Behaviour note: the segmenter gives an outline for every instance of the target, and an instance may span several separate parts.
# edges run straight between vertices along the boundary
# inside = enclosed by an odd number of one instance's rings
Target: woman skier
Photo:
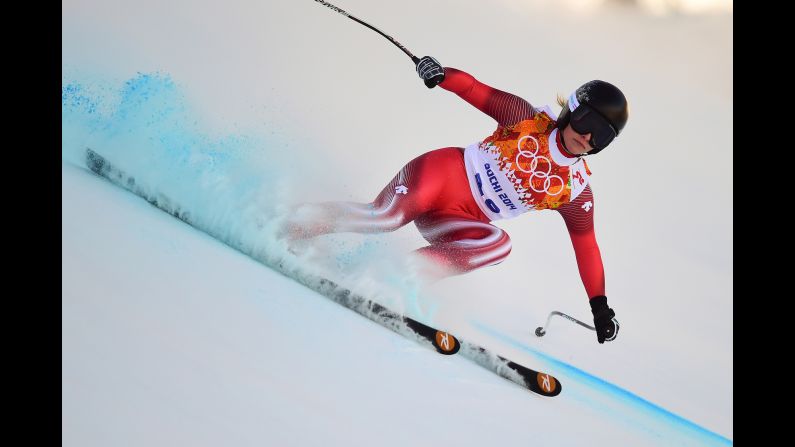
[[[565,100],[558,100],[563,109],[558,118],[547,105],[537,109],[524,99],[483,84],[467,73],[450,67],[442,67],[433,57],[425,56],[416,64],[417,73],[429,89],[438,86],[454,93],[497,121],[497,128],[490,136],[465,148],[451,147],[432,150],[407,163],[371,203],[333,202],[302,205],[284,226],[284,233],[292,240],[339,232],[375,233],[393,231],[412,221],[430,244],[412,253],[423,262],[426,275],[437,278],[464,273],[503,261],[512,249],[507,232],[491,224],[495,220],[513,218],[531,210],[555,210],[562,216],[571,238],[581,278],[589,299],[599,343],[615,340],[619,327],[614,311],[607,304],[603,266],[593,227],[594,200],[589,181],[590,171],[583,157],[601,152],[622,131],[628,118],[628,104],[622,92],[610,83],[596,80],[583,84]]]

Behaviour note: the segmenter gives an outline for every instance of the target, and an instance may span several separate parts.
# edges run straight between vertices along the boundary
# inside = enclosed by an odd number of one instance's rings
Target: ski
[[[395,332],[426,346],[431,347],[441,354],[448,355],[458,354],[495,373],[539,395],[548,397],[557,396],[563,390],[560,382],[552,375],[531,369],[510,360],[474,343],[464,340],[391,310],[384,306],[353,292],[347,288],[327,279],[292,266],[288,266],[284,260],[266,258],[262,255],[250,252],[246,247],[234,245],[213,232],[201,227],[191,216],[189,212],[161,193],[152,190],[136,181],[134,177],[117,168],[89,147],[86,151],[85,165],[93,172],[114,184],[139,196],[151,204],[236,250],[241,252],[287,277]]]

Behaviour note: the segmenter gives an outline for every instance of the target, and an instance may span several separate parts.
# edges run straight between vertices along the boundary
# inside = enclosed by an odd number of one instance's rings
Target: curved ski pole
[[[566,314],[558,311],[552,311],[548,317],[545,326],[536,328],[535,333],[539,338],[546,334],[546,329],[549,325],[551,318],[556,315],[563,317],[568,320],[578,324],[590,330],[595,331],[594,327],[582,322],[577,319]]]

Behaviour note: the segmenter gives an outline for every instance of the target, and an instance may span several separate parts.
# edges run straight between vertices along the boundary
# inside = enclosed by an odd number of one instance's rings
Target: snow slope
[[[556,398],[541,398],[459,356],[446,357],[395,334],[276,273],[89,172],[64,163],[62,170],[65,202],[63,220],[63,445],[396,445],[477,445],[528,441],[545,445],[617,444],[622,445],[725,445],[731,442],[571,366],[542,355],[523,356],[521,362],[555,372],[564,384],[564,393]]]

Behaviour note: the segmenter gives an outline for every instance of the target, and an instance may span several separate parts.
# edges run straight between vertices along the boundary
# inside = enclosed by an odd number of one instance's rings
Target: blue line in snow
[[[555,367],[560,368],[568,375],[583,382],[589,382],[594,385],[594,389],[601,390],[639,406],[652,413],[656,413],[672,422],[685,427],[722,444],[733,445],[732,440],[702,427],[645,399],[576,367],[533,349],[518,341],[479,322],[472,320],[471,324],[478,329],[506,343],[542,359]]]

